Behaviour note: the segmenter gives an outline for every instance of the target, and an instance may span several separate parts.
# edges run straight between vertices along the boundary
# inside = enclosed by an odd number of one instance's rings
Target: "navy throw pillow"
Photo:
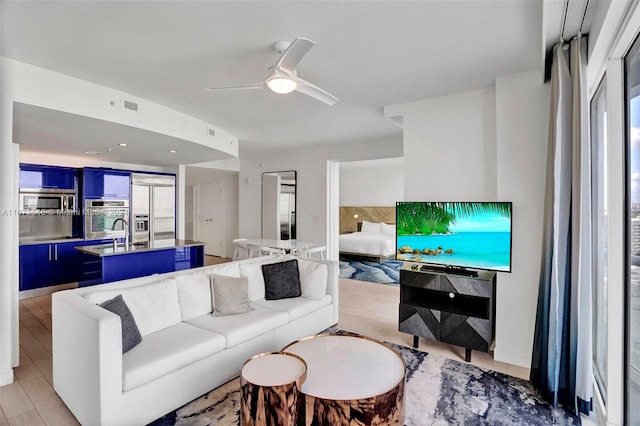
[[[301,296],[301,289],[299,275],[298,264],[296,259],[270,264],[261,265],[265,286],[265,300],[274,300],[297,297]]]
[[[100,306],[115,314],[119,315],[121,319],[122,335],[122,353],[125,353],[137,345],[141,342],[141,336],[133,315],[124,301],[121,294],[114,298],[104,302]]]

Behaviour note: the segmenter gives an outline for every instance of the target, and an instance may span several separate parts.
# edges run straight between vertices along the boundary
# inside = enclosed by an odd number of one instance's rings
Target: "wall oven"
[[[111,230],[116,219],[124,219],[128,227],[129,221],[129,204],[128,200],[88,200],[84,210],[85,226],[84,235],[85,239],[120,238],[125,238],[125,227],[123,223],[117,224],[115,230]]]

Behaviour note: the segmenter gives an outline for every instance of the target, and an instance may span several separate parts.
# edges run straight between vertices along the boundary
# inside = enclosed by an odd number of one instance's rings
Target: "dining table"
[[[317,246],[317,243],[292,239],[287,240],[267,239],[261,238],[259,239],[248,239],[242,243],[248,246],[261,247],[266,247],[284,251],[284,253],[289,254],[302,250]]]

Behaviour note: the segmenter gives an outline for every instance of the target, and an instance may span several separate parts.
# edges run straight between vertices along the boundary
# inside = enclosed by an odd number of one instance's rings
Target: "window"
[[[594,225],[592,237],[593,251],[593,346],[594,376],[603,399],[606,403],[607,361],[607,248],[608,244],[607,195],[607,157],[606,120],[607,116],[606,91],[606,81],[603,79],[595,93],[590,105],[591,123],[592,199],[592,214]]]
[[[640,425],[640,357],[640,42],[637,38],[625,59],[624,67],[625,75],[626,139],[626,249],[626,334],[625,338],[626,356],[626,399],[625,403],[626,417],[626,424]]]

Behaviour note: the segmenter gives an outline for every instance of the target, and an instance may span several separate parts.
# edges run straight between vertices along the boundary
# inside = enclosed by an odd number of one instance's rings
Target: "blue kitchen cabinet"
[[[50,260],[51,254],[51,244],[35,244],[33,245],[23,245],[19,247],[19,291],[49,286],[49,283],[52,277],[52,265]]]
[[[49,189],[72,190],[76,190],[78,186],[78,170],[74,168],[42,165],[29,164],[21,163],[19,173],[19,189]]]
[[[80,268],[78,281],[80,286],[92,285],[102,283],[102,262],[101,258],[87,253],[78,252],[79,256],[79,268]],[[113,240],[111,239],[103,239],[101,240],[86,240],[75,246],[85,246],[111,244]]]
[[[74,248],[83,242],[75,241],[73,242],[66,242],[26,245],[19,246],[19,290],[26,290],[80,281],[82,270],[80,254]]]
[[[129,199],[130,189],[130,171],[99,168],[83,168],[83,195],[85,199],[99,199],[103,198],[116,199]]]
[[[61,284],[80,281],[82,269],[80,253],[74,248],[78,246],[78,242],[66,242],[64,243],[57,243],[55,249],[55,269],[57,273],[58,281],[56,284]]]

